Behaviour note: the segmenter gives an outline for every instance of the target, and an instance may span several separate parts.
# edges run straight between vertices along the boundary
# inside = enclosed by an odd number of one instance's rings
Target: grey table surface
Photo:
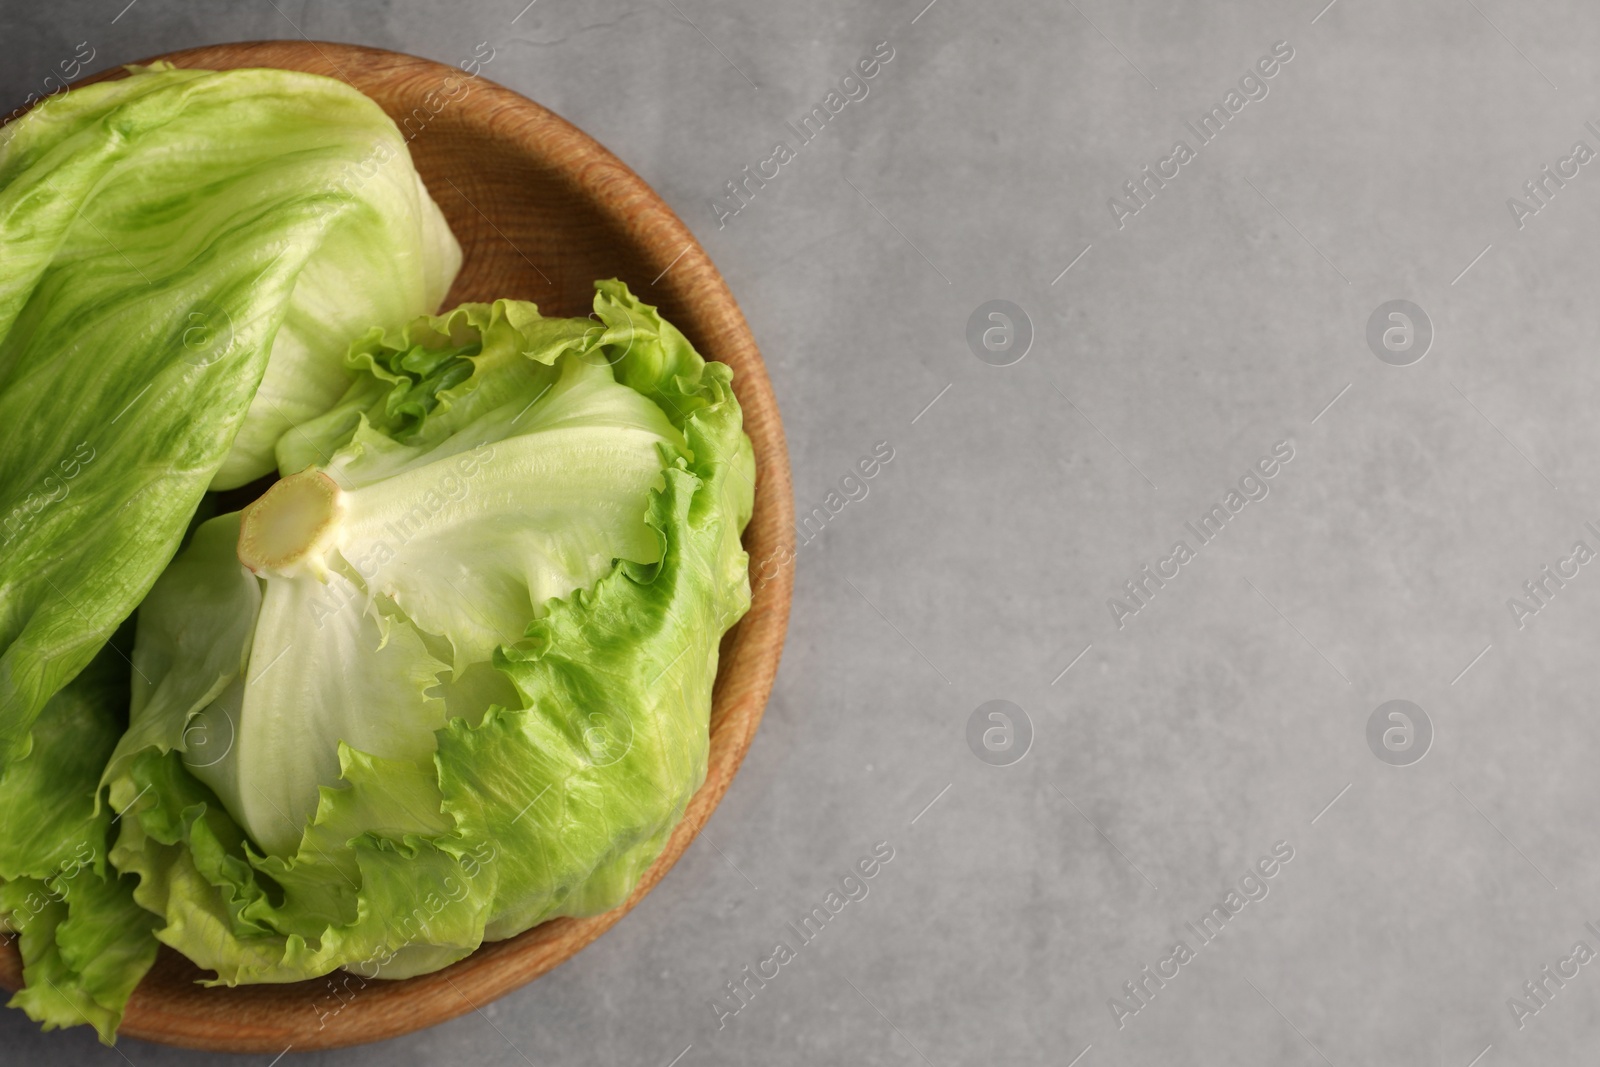
[[[19,102],[86,42],[90,70],[204,42],[309,35],[458,61],[492,48],[485,74],[560,112],[622,156],[689,221],[729,280],[762,346],[786,420],[800,512],[822,509],[799,553],[793,617],[779,683],[747,762],[703,835],[654,894],[604,938],[544,979],[455,1022],[372,1047],[284,1057],[283,1064],[1229,1064],[1571,1064],[1593,1061],[1600,1023],[1600,864],[1596,638],[1600,636],[1600,400],[1593,260],[1600,208],[1600,10],[1573,0],[1510,0],[973,3],[967,0],[741,6],[699,0],[374,3],[66,0],[0,10],[0,98]],[[13,1010],[0,1013],[0,1062],[183,1065],[230,1059],[125,1040],[109,1051],[81,1029],[48,1034]],[[735,1014],[728,990],[876,847],[894,858]],[[795,155],[735,216],[725,187],[780,143]],[[809,143],[788,127],[837,89],[842,107]],[[869,482],[841,481],[875,448],[894,456]],[[840,80],[876,48],[893,54],[866,84]],[[1219,535],[1196,533],[1215,504],[1228,520]],[[1214,937],[1197,929],[1218,904],[1229,921]]]

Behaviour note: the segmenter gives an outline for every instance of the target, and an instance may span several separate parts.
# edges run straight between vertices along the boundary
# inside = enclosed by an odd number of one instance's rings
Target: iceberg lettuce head
[[[131,721],[104,774],[122,825],[111,862],[139,877],[135,900],[162,919],[157,935],[227,983],[301,980],[344,966],[369,976],[400,977],[437,968],[551,917],[597,913],[620,904],[661,849],[705,774],[711,697],[721,636],[749,607],[748,561],[738,538],[752,511],[753,457],[726,366],[701,360],[681,334],[615,282],[599,282],[592,319],[545,319],[531,303],[470,304],[391,333],[375,329],[351,346],[355,382],[328,414],[290,430],[278,444],[282,478],[249,508],[202,523],[138,612]]]

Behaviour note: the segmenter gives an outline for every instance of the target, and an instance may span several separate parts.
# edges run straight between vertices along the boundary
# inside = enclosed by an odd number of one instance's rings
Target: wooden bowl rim
[[[291,984],[207,988],[196,985],[194,967],[167,947],[129,1002],[118,1036],[215,1051],[269,1053],[342,1047],[400,1036],[470,1012],[546,973],[601,935],[639,903],[677,861],[714,811],[750,745],[773,684],[784,644],[792,592],[795,541],[790,473],[781,417],[757,347],[732,293],[688,228],[648,184],[589,135],[533,101],[478,74],[470,79],[485,95],[475,107],[515,115],[523,146],[539,145],[538,158],[581,156],[582,164],[553,167],[554,173],[621,227],[650,268],[660,271],[654,283],[632,286],[686,308],[672,319],[706,357],[735,364],[735,384],[758,461],[755,512],[744,538],[752,569],[751,609],[724,639],[713,701],[707,775],[663,852],[622,906],[599,916],[549,921],[504,941],[487,943],[466,958],[434,974],[365,984],[337,1013],[317,1024],[316,999],[325,996],[329,977]],[[402,52],[305,39],[237,42],[186,49],[137,61],[214,69],[269,67],[343,75],[342,66],[366,63],[374,78],[407,70],[465,77],[459,69]],[[13,991],[22,985],[20,957],[10,941],[0,946],[0,984]],[[125,75],[124,65],[74,82],[72,88]],[[774,573],[759,578],[771,561],[778,561]]]

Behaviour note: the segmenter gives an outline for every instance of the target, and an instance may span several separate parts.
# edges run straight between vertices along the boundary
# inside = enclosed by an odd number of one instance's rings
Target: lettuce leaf
[[[157,943],[152,935],[159,918],[134,903],[132,877],[122,877],[107,861],[114,816],[108,807],[96,803],[96,783],[127,719],[129,672],[125,640],[118,639],[50,701],[36,731],[32,752],[0,773],[0,809],[8,813],[7,832],[0,835],[0,914],[19,936],[26,985],[10,1001],[50,1029],[90,1023],[109,1044],[131,991],[154,961]]]

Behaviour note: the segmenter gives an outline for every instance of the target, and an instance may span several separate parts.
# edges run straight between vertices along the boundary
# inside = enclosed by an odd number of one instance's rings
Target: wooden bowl
[[[752,610],[725,636],[713,700],[707,777],[662,854],[621,908],[590,918],[553,920],[505,941],[490,943],[445,970],[404,980],[340,984],[341,975],[292,984],[208,988],[195,983],[206,974],[167,948],[131,998],[120,1034],[193,1048],[262,1053],[340,1047],[402,1035],[469,1012],[553,969],[610,928],[666,874],[696,836],[725,792],[752,740],[776,674],[789,614],[794,542],[790,472],[779,412],[755,342],[725,282],[687,228],[648,185],[598,143],[553,113],[502,86],[422,58],[364,47],[305,41],[270,41],[202,47],[157,57],[183,67],[218,69],[271,66],[342,78],[378,102],[409,136],[414,162],[463,246],[466,263],[445,305],[507,297],[535,300],[546,313],[578,317],[590,312],[594,279],[616,276],[681,329],[704,356],[730,365],[758,465],[754,515],[743,537],[752,562]],[[0,950],[0,984],[15,990],[22,982],[17,952],[9,944]]]

